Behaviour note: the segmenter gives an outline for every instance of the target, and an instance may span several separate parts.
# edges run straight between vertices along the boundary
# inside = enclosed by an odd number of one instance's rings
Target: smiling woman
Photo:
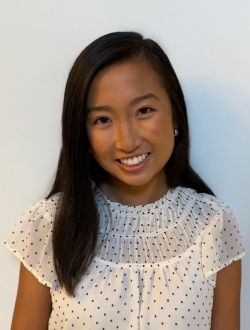
[[[230,209],[216,198],[211,190],[189,165],[189,137],[186,107],[181,86],[167,56],[157,43],[134,32],[118,32],[103,36],[86,47],[76,60],[70,72],[65,91],[63,114],[62,148],[55,181],[49,196],[31,207],[9,237],[6,243],[22,262],[17,298],[12,326],[12,330],[79,329],[174,329],[239,330],[240,260],[244,254],[236,222]]]

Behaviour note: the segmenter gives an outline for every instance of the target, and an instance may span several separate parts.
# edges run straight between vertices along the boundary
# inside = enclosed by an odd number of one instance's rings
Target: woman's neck
[[[132,205],[130,206],[144,205],[155,202],[155,201],[159,200],[162,196],[166,194],[168,189],[167,181],[165,177],[165,180],[160,179],[157,183],[154,179],[154,182],[148,182],[147,184],[139,186],[135,186],[127,185],[120,181],[118,182],[115,180],[108,180],[100,184],[101,189],[108,199],[113,202],[117,202],[124,205]]]

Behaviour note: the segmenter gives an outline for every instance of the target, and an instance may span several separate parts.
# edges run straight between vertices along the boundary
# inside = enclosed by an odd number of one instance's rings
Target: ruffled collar
[[[158,200],[152,203],[144,205],[132,206],[110,201],[98,187],[95,194],[100,221],[100,231],[108,230],[109,233],[116,235],[124,235],[128,236],[141,235],[158,232],[170,227],[179,221],[185,213],[193,198],[194,190],[188,188],[178,187],[173,189],[169,189],[167,193]]]
[[[160,199],[156,200],[155,202],[143,205],[134,206],[121,204],[122,203],[114,202],[110,201],[100,188],[96,188],[96,193],[102,202],[104,202],[108,205],[112,212],[116,211],[120,212],[118,213],[125,212],[126,214],[133,213],[146,213],[149,211],[151,212],[156,209],[159,209],[166,206],[166,204],[170,204],[173,199],[174,199],[177,194],[178,196],[178,191],[180,191],[181,187],[175,187],[177,188],[173,188],[169,189],[167,193],[163,195]]]

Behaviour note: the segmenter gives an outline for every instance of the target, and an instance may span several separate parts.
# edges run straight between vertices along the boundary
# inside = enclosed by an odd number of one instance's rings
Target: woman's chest
[[[204,278],[201,264],[199,247],[193,250],[187,251],[184,255],[165,262],[150,264],[115,264],[96,258],[78,286],[74,297],[68,297],[64,290],[51,292],[53,305],[49,329],[91,329],[95,330],[108,329],[188,329],[209,329],[213,297],[213,288]]]

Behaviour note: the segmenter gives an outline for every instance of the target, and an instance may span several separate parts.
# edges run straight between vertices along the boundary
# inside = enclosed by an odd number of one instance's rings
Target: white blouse
[[[95,194],[100,220],[99,240],[102,244],[86,274],[82,278],[75,291],[75,295],[71,297],[59,286],[52,259],[52,237],[53,223],[59,195],[55,195],[47,200],[43,199],[31,207],[16,226],[6,242],[7,245],[21,261],[24,265],[41,283],[50,287],[53,308],[48,325],[48,330],[69,329],[113,330],[144,329],[161,330],[210,329],[211,313],[213,302],[213,290],[216,285],[216,272],[245,255],[241,243],[241,239],[236,222],[230,209],[211,195],[197,193],[189,188],[178,187],[173,189],[156,202],[141,206],[128,206],[109,201],[99,188]]]

